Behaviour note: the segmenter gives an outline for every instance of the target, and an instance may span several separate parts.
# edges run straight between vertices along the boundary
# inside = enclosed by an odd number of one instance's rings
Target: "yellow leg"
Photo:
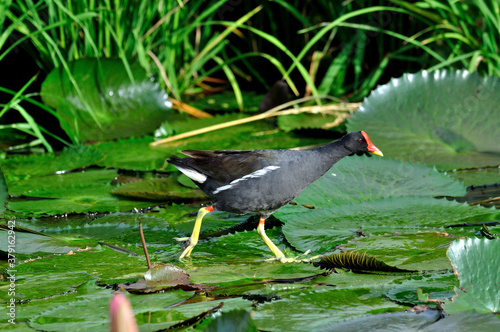
[[[181,261],[184,257],[189,256],[196,245],[198,241],[203,217],[210,212],[215,209],[211,206],[207,206],[209,207],[204,207],[199,210],[197,216],[193,230],[193,231],[190,237],[174,238],[175,240],[180,242],[184,241],[188,241],[187,246],[182,253],[179,258]]]
[[[265,232],[265,228],[264,227],[265,223],[265,219],[260,219],[257,229],[257,232],[262,239],[271,250],[274,254],[277,260],[283,263],[295,262],[296,260],[292,258],[286,258],[285,256],[279,249],[268,237]]]

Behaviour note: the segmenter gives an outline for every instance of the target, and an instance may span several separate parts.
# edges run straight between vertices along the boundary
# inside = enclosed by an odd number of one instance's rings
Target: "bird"
[[[239,214],[256,213],[260,216],[257,228],[257,233],[273,253],[276,260],[282,263],[295,262],[294,258],[287,258],[282,252],[268,237],[265,232],[265,220],[273,213],[296,198],[306,187],[326,173],[332,166],[343,158],[350,155],[369,152],[383,157],[382,152],[371,142],[365,131],[349,132],[337,140],[322,146],[306,150],[272,149],[250,150],[185,150],[181,152],[187,156],[183,158],[172,156],[166,160],[187,176],[207,195],[214,201],[213,205],[202,207],[198,212],[192,234],[188,237],[174,238],[180,242],[188,242],[179,258],[180,261],[189,256],[197,244],[203,217],[214,210],[223,211]]]

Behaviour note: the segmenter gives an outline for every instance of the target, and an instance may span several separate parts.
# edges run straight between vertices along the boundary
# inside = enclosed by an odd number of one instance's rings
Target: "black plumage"
[[[182,151],[188,158],[171,157],[168,161],[192,179],[199,188],[215,201],[211,208],[203,210],[203,215],[207,213],[212,209],[243,214],[251,212],[258,213],[261,219],[262,229],[258,232],[280,261],[288,261],[277,247],[271,247],[263,228],[265,219],[269,217],[272,213],[296,198],[307,186],[316,180],[329,170],[331,166],[346,156],[356,153],[367,152],[383,155],[372,143],[365,132],[353,132],[347,134],[340,139],[324,146],[308,150],[293,150],[277,149],[240,151],[232,150],[216,150],[210,151],[188,150]],[[189,255],[194,245],[184,251],[181,257]],[[191,246],[193,237],[179,240],[189,240]],[[196,226],[193,232],[197,241]],[[202,215],[197,221],[201,224]]]

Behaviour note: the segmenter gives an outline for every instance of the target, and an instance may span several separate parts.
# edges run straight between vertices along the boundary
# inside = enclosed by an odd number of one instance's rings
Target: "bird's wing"
[[[191,157],[189,158],[176,159],[182,161],[183,165],[191,168],[222,183],[228,183],[258,170],[277,162],[275,150],[255,150],[251,151],[241,150],[212,150],[208,151],[198,150],[184,150],[182,153]]]

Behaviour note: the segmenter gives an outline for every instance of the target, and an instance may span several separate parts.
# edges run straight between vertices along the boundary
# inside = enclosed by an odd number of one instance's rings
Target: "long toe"
[[[190,240],[190,237],[184,237],[178,238],[180,237],[174,237],[173,239],[179,242],[182,242]]]
[[[184,249],[184,250],[181,255],[180,254],[179,260],[180,262],[183,258],[188,257],[189,257],[194,247],[195,246],[189,245]]]
[[[300,262],[300,260],[297,260],[293,258],[280,257],[282,258],[277,258],[277,260],[278,260],[282,263],[289,263]]]

